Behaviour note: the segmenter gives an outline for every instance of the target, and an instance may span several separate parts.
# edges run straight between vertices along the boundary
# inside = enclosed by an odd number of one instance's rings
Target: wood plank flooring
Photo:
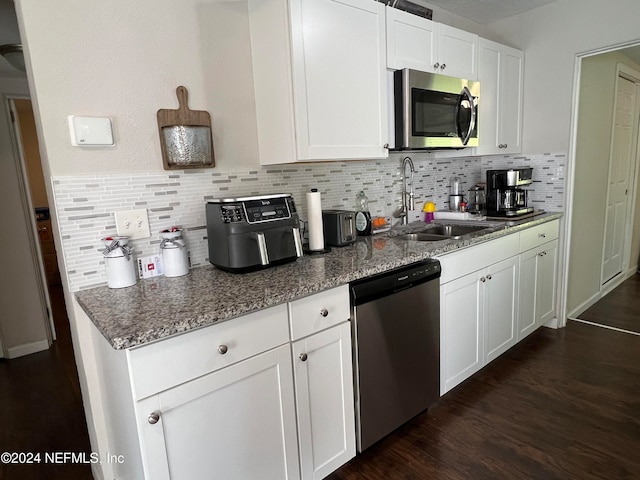
[[[578,319],[633,332],[640,334],[640,273],[637,273],[628,279],[595,304],[578,316]]]
[[[0,462],[0,480],[93,480],[89,464],[68,463],[45,463],[45,453],[62,452],[86,453],[88,459],[91,451],[69,330],[60,288],[51,295],[58,338],[50,350],[10,360],[0,360],[0,452],[41,453],[41,463],[25,464],[7,464]]]
[[[480,372],[444,396],[439,403],[375,445],[327,478],[331,480],[394,479],[474,479],[640,479],[640,348],[640,337],[571,321],[562,330],[540,329]]]

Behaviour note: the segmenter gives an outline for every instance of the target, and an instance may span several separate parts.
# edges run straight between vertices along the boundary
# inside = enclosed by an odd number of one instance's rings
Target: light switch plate
[[[117,234],[121,236],[126,236],[130,239],[150,238],[150,228],[146,209],[140,209],[138,210],[132,210],[128,211],[114,212]]]
[[[96,117],[76,116],[72,115],[68,117],[71,140],[72,145],[77,146],[115,146],[111,119],[107,117]]]

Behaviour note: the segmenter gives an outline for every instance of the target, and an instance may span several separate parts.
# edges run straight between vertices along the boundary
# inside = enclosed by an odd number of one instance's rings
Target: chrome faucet
[[[414,203],[413,180],[415,171],[413,162],[410,157],[405,157],[402,162],[403,185],[402,198],[401,225],[408,225],[408,212],[415,209]],[[407,181],[406,168],[408,164],[410,168],[410,174],[409,189],[407,192]]]

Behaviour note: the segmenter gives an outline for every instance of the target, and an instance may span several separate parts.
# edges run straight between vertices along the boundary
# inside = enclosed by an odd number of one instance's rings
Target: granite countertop
[[[508,222],[492,221],[483,222],[490,228],[477,233],[466,235],[457,241],[452,239],[434,242],[420,242],[403,240],[395,237],[398,233],[407,233],[425,228],[425,223],[417,222],[392,232],[369,237],[360,237],[355,244],[343,247],[333,247],[329,253],[318,255],[305,255],[294,262],[250,273],[238,274],[225,272],[209,265],[192,269],[189,274],[181,277],[158,277],[139,281],[135,286],[119,289],[111,289],[106,286],[75,292],[76,300],[114,349],[124,349],[137,346],[285,302],[418,261],[506,235],[562,217],[562,213],[546,213],[529,219]]]

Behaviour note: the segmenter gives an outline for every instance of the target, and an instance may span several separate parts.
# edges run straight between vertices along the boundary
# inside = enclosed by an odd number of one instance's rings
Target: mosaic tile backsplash
[[[386,160],[347,162],[334,162],[261,167],[251,170],[216,169],[91,176],[66,176],[53,178],[55,205],[62,238],[62,247],[70,289],[74,291],[106,284],[106,275],[100,238],[116,234],[113,211],[147,208],[152,237],[131,241],[137,255],[158,254],[160,244],[159,231],[175,225],[183,227],[192,266],[205,265],[208,261],[208,252],[204,205],[208,199],[223,196],[228,197],[275,193],[292,193],[301,219],[306,220],[306,192],[317,187],[322,195],[323,208],[355,210],[356,194],[362,189],[367,194],[372,215],[388,217],[395,224],[392,214],[401,204],[403,178],[400,166],[405,155],[394,153]],[[562,211],[564,207],[564,172],[566,161],[564,154],[545,154],[526,156],[469,157],[450,159],[431,159],[425,154],[411,152],[410,156],[415,164],[414,187],[416,211],[411,212],[410,221],[419,220],[424,201],[434,201],[439,209],[447,209],[450,179],[453,175],[461,178],[463,192],[484,179],[486,169],[533,166],[534,185],[529,189],[529,203],[535,207],[551,211]]]

